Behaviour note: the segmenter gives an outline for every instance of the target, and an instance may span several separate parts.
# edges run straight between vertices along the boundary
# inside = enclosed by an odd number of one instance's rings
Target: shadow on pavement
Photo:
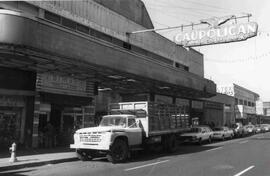
[[[251,138],[249,139],[251,140],[270,140],[270,137],[253,137]]]
[[[151,150],[152,151],[147,150],[132,152],[131,157],[127,162],[127,163],[145,161],[150,160],[157,159],[161,157],[164,157],[177,156],[189,154],[201,152],[213,149],[220,147],[221,146],[208,146],[192,144],[181,144],[180,146],[179,144],[177,151],[172,153],[168,153],[162,150],[162,148],[158,146],[156,147],[155,151]],[[97,162],[109,162],[104,156],[103,158],[93,159]]]
[[[21,171],[9,172],[0,172],[0,175],[3,176],[23,176],[27,175],[27,172],[35,171],[33,170],[23,170],[25,171]]]

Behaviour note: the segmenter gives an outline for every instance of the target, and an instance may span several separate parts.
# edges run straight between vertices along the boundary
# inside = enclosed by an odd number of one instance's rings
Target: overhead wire
[[[206,57],[204,59],[205,61],[219,63],[241,63],[245,62],[254,61],[260,59],[262,59],[268,56],[270,56],[270,51],[269,51],[267,52],[266,52],[257,56],[257,53],[255,53],[255,56],[245,57],[247,58],[231,59],[224,59],[220,60],[222,59],[216,60],[218,59],[213,59]]]
[[[230,13],[227,11],[233,11],[239,13],[237,10],[219,7],[220,6],[211,5],[203,3],[191,1],[189,0],[178,0],[180,1],[192,4],[195,4],[206,7],[211,9],[212,10],[207,9],[193,8],[185,7],[173,4],[170,7],[170,3],[166,2],[166,4],[165,4],[161,2],[153,4],[149,3],[148,2],[148,7],[152,9],[157,11],[162,12],[162,15],[169,16],[175,19],[179,20],[179,18],[185,20],[183,21],[188,21],[184,19],[182,18],[184,17],[179,17],[171,14],[172,12],[173,14],[176,9],[181,9],[184,11],[177,11],[178,14],[184,14],[188,16],[192,16],[197,18],[200,17],[200,19],[204,16],[213,16],[217,14],[216,13],[223,11],[223,13]],[[270,51],[262,54],[258,56],[257,57],[257,53],[255,51],[255,56],[251,57],[244,58],[231,60],[227,59],[220,60],[208,58],[204,59],[209,62],[230,63],[243,62],[255,60],[263,58],[270,55]],[[270,34],[268,31],[267,31],[258,31],[258,36],[267,35],[268,38]],[[206,13],[202,13],[202,11],[212,12],[213,14]],[[162,23],[163,26],[170,27],[169,25],[163,24]],[[254,46],[256,51],[257,51],[256,44],[255,42]],[[158,24],[160,22],[154,21]],[[239,12],[245,14],[247,13]],[[199,13],[201,15],[196,15]],[[192,14],[189,13],[192,12]],[[170,10],[167,9],[169,8]],[[185,12],[188,11],[190,12]]]
[[[187,11],[193,13],[198,14],[200,17],[203,13],[203,15],[208,15],[206,16],[212,15],[208,13],[209,11],[207,10],[195,8],[186,7],[177,5],[171,6],[166,5],[162,5],[155,3],[156,4],[151,4],[150,3],[151,7],[155,7],[166,8],[167,11],[169,9],[167,8],[174,9],[179,9]],[[181,11],[178,11],[178,13],[181,13]]]
[[[198,2],[197,1],[195,2],[196,1],[186,0],[180,0],[178,1],[183,1],[183,2],[195,4],[203,6],[217,10],[218,10],[218,9],[223,11],[225,12],[232,11],[234,13],[238,13],[240,12],[234,9],[224,8],[223,8],[219,6],[217,6],[210,4]],[[241,12],[239,13],[243,13],[245,12]]]
[[[172,18],[179,21],[179,19],[180,19],[189,23],[193,23],[187,20],[182,17],[176,16],[171,14],[167,12],[168,13],[163,13],[166,12],[159,9],[157,9],[150,7],[147,8],[152,8],[150,9],[156,10],[162,12],[162,15],[164,15]]]

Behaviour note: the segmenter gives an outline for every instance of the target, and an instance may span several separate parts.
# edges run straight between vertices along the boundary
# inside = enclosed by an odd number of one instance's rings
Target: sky
[[[259,94],[262,101],[270,101],[270,19],[270,0],[143,0],[154,25],[157,28],[163,28],[183,25],[194,23],[199,23],[200,19],[205,19],[213,17],[221,17],[229,15],[243,16],[248,13],[252,14],[250,21],[258,22],[258,35],[245,41],[222,44],[211,45],[196,47],[192,47],[204,55],[204,66],[205,78],[212,80],[218,85],[225,85],[234,83],[239,85]],[[172,40],[180,29],[174,29],[172,30],[156,31],[160,34]],[[237,22],[247,22],[248,19],[242,19]]]

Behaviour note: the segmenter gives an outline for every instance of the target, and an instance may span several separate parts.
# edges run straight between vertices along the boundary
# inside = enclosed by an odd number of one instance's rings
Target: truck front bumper
[[[74,144],[70,144],[70,148],[75,149],[83,149],[98,150],[102,150],[104,151],[109,150],[109,146],[103,146],[92,144],[85,144],[81,143],[77,144],[76,143]]]

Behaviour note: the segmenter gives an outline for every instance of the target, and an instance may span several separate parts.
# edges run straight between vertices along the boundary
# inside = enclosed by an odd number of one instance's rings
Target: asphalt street
[[[106,176],[127,176],[136,176],[140,175],[155,176],[221,176],[270,176],[270,133],[265,133],[263,134],[259,134],[248,137],[219,142],[215,142],[211,144],[205,144],[201,146],[188,144],[180,145],[176,153],[170,154],[156,152],[150,153],[142,152],[134,154],[132,159],[125,163],[117,164],[112,164],[103,158],[99,158],[92,161],[83,162],[78,160],[79,161],[68,162],[21,169],[3,172],[0,175],[17,176],[36,175],[53,176],[79,176],[83,175]]]

